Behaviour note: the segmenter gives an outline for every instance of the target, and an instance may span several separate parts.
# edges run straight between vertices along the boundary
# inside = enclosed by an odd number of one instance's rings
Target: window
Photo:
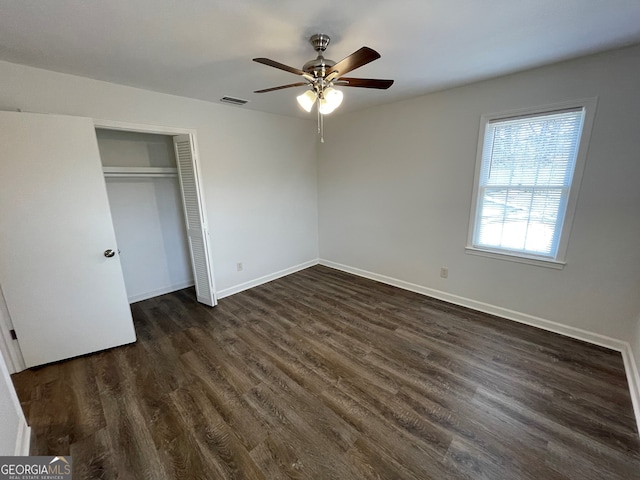
[[[551,107],[542,110],[523,112],[516,114],[486,116],[482,119],[474,188],[474,203],[471,214],[469,241],[467,248],[470,252],[540,264],[555,264],[559,269],[563,265],[564,255],[586,152],[586,145],[593,115],[594,100]]]

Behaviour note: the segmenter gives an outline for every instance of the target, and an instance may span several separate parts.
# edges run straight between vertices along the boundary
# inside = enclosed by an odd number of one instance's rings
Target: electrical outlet
[[[236,265],[238,273],[239,272],[243,270],[243,264],[242,262],[238,262]]]
[[[444,278],[448,278],[448,268],[446,267],[441,267],[440,272],[440,277]]]

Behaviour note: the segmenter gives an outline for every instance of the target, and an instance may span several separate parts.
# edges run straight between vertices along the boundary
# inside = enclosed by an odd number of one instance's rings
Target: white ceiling
[[[250,100],[245,108],[287,115],[309,116],[298,108],[294,98],[302,89],[290,89],[255,95],[253,90],[297,82],[298,76],[250,61],[255,57],[265,57],[299,68],[316,54],[306,40],[312,33],[327,33],[333,38],[325,57],[338,61],[365,45],[377,50],[383,57],[349,74],[355,77],[396,79],[389,91],[345,87],[345,100],[336,114],[400,100],[445,88],[625,45],[640,42],[640,0],[327,0],[321,1],[283,0],[0,0],[0,60],[23,64],[152,90],[216,102],[226,95]]]

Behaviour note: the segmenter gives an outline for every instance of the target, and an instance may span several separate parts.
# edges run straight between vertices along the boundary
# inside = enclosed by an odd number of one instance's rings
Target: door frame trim
[[[24,370],[26,366],[17,340],[13,340],[9,331],[14,328],[10,316],[2,290],[0,285],[0,350],[9,374],[17,373]]]
[[[210,240],[209,229],[206,204],[204,196],[204,190],[202,182],[200,157],[196,129],[167,126],[162,126],[121,121],[93,118],[94,128],[131,132],[164,135],[170,136],[183,135],[189,135],[193,149],[193,153],[194,171],[198,188],[200,208],[202,215],[203,228],[205,233],[205,246],[209,260],[209,276],[211,283],[210,287],[213,295],[214,305],[217,304],[218,297],[215,286],[215,277],[212,263],[214,258]]]
[[[195,140],[196,130],[184,128],[167,126],[162,126],[138,123],[103,119],[99,119],[93,118],[94,126],[98,128],[143,133],[167,135],[175,135],[188,134],[192,136],[192,140]]]

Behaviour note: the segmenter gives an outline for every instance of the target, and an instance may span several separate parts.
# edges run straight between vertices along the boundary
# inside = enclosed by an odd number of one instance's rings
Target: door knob
[[[108,249],[104,251],[104,256],[108,258],[114,257],[115,253],[112,249]]]

